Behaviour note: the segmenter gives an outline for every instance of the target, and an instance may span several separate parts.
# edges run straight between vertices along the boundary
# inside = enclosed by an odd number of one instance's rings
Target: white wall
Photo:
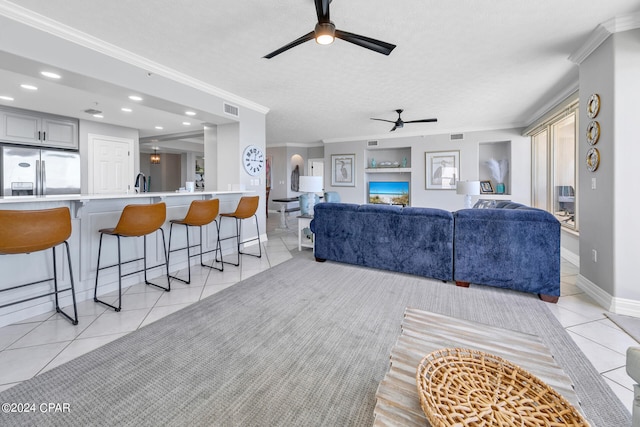
[[[291,190],[291,173],[297,163],[299,166],[300,175],[307,175],[307,160],[311,158],[324,158],[324,147],[320,146],[305,146],[286,145],[282,146],[268,147],[266,151],[267,156],[271,156],[272,162],[272,183],[270,196],[270,200],[281,198],[297,197],[300,193]],[[269,207],[272,211],[280,208],[279,204],[270,203]],[[327,164],[325,164],[325,175],[328,173]]]
[[[633,30],[614,35],[616,80],[615,85],[615,122],[614,133],[615,137],[614,154],[614,186],[613,190],[615,203],[614,218],[614,295],[620,298],[640,301],[640,287],[636,285],[638,277],[637,258],[640,235],[640,222],[632,218],[632,213],[638,210],[638,202],[636,196],[638,179],[636,174],[632,172],[637,170],[640,153],[640,145],[638,137],[638,124],[640,120],[640,109],[638,101],[640,97],[640,30]]]
[[[411,193],[410,197],[412,206],[435,207],[455,211],[465,206],[463,196],[456,194],[455,190],[426,190],[425,167],[425,152],[460,150],[460,180],[478,180],[480,176],[480,165],[479,147],[481,143],[511,141],[511,155],[510,168],[511,182],[510,195],[501,196],[488,194],[474,197],[474,201],[480,198],[503,198],[526,204],[531,204],[531,146],[529,137],[521,137],[521,129],[500,130],[465,132],[463,141],[450,141],[450,134],[420,136],[378,140],[378,149],[411,147],[411,157],[408,162],[411,167],[410,181]],[[384,175],[365,174],[364,169],[370,160],[372,151],[368,151],[367,140],[325,144],[325,190],[340,192],[342,201],[350,203],[364,203],[367,195],[367,179],[385,181]],[[331,187],[331,154],[356,154],[355,187]],[[396,178],[401,174],[393,174]],[[377,161],[385,160],[380,157]]]
[[[596,118],[600,125],[600,138],[595,147],[600,151],[600,163],[596,172],[589,172],[586,168],[584,161],[580,163],[579,173],[580,197],[580,272],[577,285],[585,289],[605,307],[618,313],[640,315],[640,290],[637,285],[637,243],[640,238],[640,224],[633,216],[637,208],[635,193],[637,180],[634,176],[640,154],[640,145],[637,140],[638,102],[640,95],[640,83],[637,77],[640,70],[640,30],[632,30],[611,35],[580,64],[580,98],[586,100],[592,94],[600,95],[600,110]],[[586,127],[590,121],[583,106],[580,110],[579,157],[584,160],[590,147],[586,139]],[[597,262],[593,257],[593,250],[597,251]],[[591,187],[595,178],[596,188]]]

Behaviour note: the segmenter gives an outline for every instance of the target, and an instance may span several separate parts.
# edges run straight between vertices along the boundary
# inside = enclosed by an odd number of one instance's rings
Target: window
[[[532,200],[532,205],[550,212],[561,222],[562,226],[578,231],[577,203],[576,148],[578,121],[577,117],[578,100],[566,103],[562,111],[549,115],[524,132],[532,138]]]

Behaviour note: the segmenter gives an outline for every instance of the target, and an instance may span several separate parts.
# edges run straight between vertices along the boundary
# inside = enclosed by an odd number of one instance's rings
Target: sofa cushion
[[[468,209],[455,212],[454,263],[454,280],[496,286],[528,292],[555,296],[559,296],[560,258],[560,224],[554,216],[545,211],[520,205],[499,209]]]
[[[453,216],[450,212],[438,209],[420,208],[404,208],[400,206],[371,204],[359,205],[329,203],[318,205],[311,226],[315,234],[315,257],[322,259],[326,259],[447,280],[452,280],[453,258]]]

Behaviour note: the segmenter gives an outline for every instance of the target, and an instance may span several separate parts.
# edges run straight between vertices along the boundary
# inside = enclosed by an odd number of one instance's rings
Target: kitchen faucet
[[[144,174],[140,172],[137,176],[135,182],[135,189],[136,193],[146,192],[148,191],[146,178]]]

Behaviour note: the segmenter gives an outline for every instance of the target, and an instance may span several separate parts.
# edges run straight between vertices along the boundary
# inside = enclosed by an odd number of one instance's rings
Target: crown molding
[[[5,0],[0,0],[0,15],[20,23],[97,52],[152,73],[166,78],[230,102],[256,111],[265,115],[269,112],[269,108],[209,84],[185,74],[109,43],[18,5]]]
[[[523,136],[529,136],[529,132],[538,126],[541,121],[547,116],[555,114],[560,111],[579,98],[579,81],[572,82],[572,83],[542,106],[530,116],[536,118],[528,123],[523,131]]]
[[[325,145],[321,142],[304,143],[298,142],[286,142],[282,143],[275,143],[271,144],[267,143],[267,148],[287,148],[291,147],[298,148],[305,148],[322,147]]]
[[[617,33],[640,28],[640,12],[632,14],[613,18],[598,25],[594,31],[590,35],[584,44],[568,58],[571,62],[579,65],[588,57],[611,35]]]
[[[525,124],[516,122],[498,124],[483,126],[468,126],[458,127],[454,129],[448,128],[436,129],[430,132],[420,131],[408,131],[404,128],[400,132],[396,132],[383,134],[368,135],[348,137],[323,139],[322,142],[328,144],[354,142],[360,142],[374,140],[388,140],[404,138],[414,138],[418,137],[423,138],[431,136],[449,135],[459,133],[481,132],[514,129],[522,129]]]

